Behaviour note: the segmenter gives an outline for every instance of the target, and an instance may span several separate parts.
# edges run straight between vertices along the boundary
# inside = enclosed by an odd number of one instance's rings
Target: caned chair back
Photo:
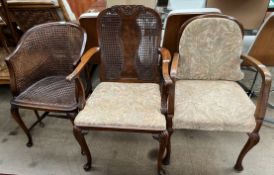
[[[101,56],[100,77],[102,81],[114,81],[147,82],[159,82],[159,61],[158,48],[160,47],[161,33],[161,19],[157,12],[149,8],[142,6],[114,6],[111,8],[107,9],[100,13],[97,20],[97,30]]]

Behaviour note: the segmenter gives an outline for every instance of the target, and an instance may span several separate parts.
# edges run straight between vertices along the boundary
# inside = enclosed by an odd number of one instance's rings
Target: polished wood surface
[[[207,0],[206,7],[209,8],[217,8],[221,10],[223,14],[224,14],[235,17],[237,19],[242,23],[245,29],[245,30],[249,30],[258,29],[262,23],[265,17],[266,13],[268,9],[269,1],[271,0]]]
[[[274,34],[274,15],[270,15],[266,22],[257,35],[253,45],[252,45],[248,54],[253,57],[257,59],[265,65],[268,66],[274,66],[274,50],[273,46]]]
[[[97,17],[81,17],[82,18],[79,18],[80,25],[84,28],[87,34],[87,41],[85,49],[85,51],[87,51],[91,48],[93,47],[97,47],[98,45],[98,37],[96,27],[97,29]],[[93,65],[94,64],[100,64],[100,54],[98,53],[97,52],[92,60]]]
[[[83,13],[89,10],[90,9],[101,9],[105,7],[105,0],[67,0],[72,10],[76,16],[77,17],[78,17]]]

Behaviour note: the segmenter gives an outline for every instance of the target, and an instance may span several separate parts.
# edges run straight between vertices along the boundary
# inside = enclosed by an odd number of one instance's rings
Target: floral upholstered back
[[[241,80],[244,76],[240,69],[241,62],[240,57],[242,50],[242,31],[238,23],[232,20],[224,18],[214,17],[208,18],[199,18],[192,21],[186,26],[182,34],[180,41],[179,49],[180,59],[177,77],[179,79],[186,79],[209,80],[231,80],[236,81]]]

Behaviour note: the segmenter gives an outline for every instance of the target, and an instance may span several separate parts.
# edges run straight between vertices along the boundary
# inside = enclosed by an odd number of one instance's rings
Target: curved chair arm
[[[268,100],[270,90],[272,81],[271,74],[265,65],[264,65],[260,62],[254,58],[250,56],[246,55],[242,55],[241,58],[250,65],[254,67],[260,74],[262,78],[262,82],[260,92],[259,99],[258,97],[255,113],[255,118],[258,123],[259,121],[259,126],[257,123],[256,129],[259,130],[263,120],[265,116]]]
[[[171,78],[175,84],[177,72],[179,60],[179,53],[174,53],[174,55],[172,61],[171,69],[170,74]]]
[[[92,47],[94,48],[90,48],[81,58],[80,61],[72,73],[66,77],[66,80],[71,81],[75,79],[75,78],[79,76],[79,75],[86,65],[90,60],[94,54],[98,52],[101,49],[98,47]]]
[[[79,76],[81,72],[92,57],[95,53],[96,53],[101,49],[98,47],[94,47],[90,49],[81,57],[80,61],[72,73],[66,77],[66,80],[71,82],[71,81],[75,80],[76,86],[76,98],[78,105],[78,107],[80,110],[84,108],[86,100],[85,99],[85,92],[84,87],[82,81],[81,81]]]
[[[171,56],[169,50],[165,48],[159,48],[159,51],[161,55],[162,59],[162,74],[164,81],[165,85],[168,86],[172,84],[172,81],[169,74],[169,69],[171,60]]]
[[[162,60],[161,73],[162,76],[161,77],[163,81],[162,80],[160,84],[161,86],[161,110],[162,114],[167,114],[167,102],[169,94],[168,94],[170,86],[172,85],[172,81],[169,74],[169,69],[171,60],[171,56],[169,50],[165,48],[159,48],[158,50],[161,55]]]

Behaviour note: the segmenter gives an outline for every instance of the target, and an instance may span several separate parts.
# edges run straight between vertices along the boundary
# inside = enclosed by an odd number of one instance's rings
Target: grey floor
[[[94,163],[91,172],[86,172],[81,168],[85,161],[85,157],[81,156],[79,147],[72,134],[72,124],[67,120],[48,118],[44,120],[45,125],[44,129],[38,126],[33,130],[34,147],[30,148],[24,146],[27,140],[22,131],[11,117],[9,111],[9,102],[11,95],[8,86],[0,86],[0,174],[4,173],[26,175],[89,175],[151,175],[156,174],[156,157],[158,146],[157,142],[153,140],[150,134],[139,134],[112,132],[101,132],[95,131],[89,132],[86,138],[92,154]],[[236,174],[232,168],[238,154],[247,139],[246,134],[242,133],[188,131],[184,130],[180,131],[176,131],[173,137],[172,145],[173,155],[172,153],[171,165],[165,167],[169,175],[211,175]],[[261,131],[261,142],[249,153],[244,161],[245,170],[240,174],[245,175],[274,175],[274,125],[264,124]],[[34,112],[22,110],[21,112],[26,122],[29,123],[35,120]],[[274,110],[269,109],[267,115],[274,119]]]

